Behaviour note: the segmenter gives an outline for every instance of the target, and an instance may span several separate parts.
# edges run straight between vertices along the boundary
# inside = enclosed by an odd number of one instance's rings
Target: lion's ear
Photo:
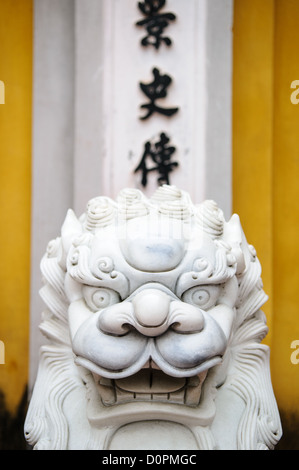
[[[244,253],[244,241],[246,242],[245,236],[243,232],[239,217],[237,214],[233,214],[228,222],[224,223],[224,229],[223,238],[232,248],[232,252],[235,256],[237,261],[237,269],[236,274],[241,274],[245,271],[246,265]]]

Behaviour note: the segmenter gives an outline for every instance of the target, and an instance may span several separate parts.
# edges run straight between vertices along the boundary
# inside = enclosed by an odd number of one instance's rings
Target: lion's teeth
[[[116,390],[117,404],[125,403],[134,401],[136,399],[136,395],[135,393],[131,393],[117,388]]]
[[[110,406],[116,403],[116,393],[115,388],[111,380],[104,377],[101,377],[94,375],[95,382],[96,382],[99,393],[101,397],[102,401],[105,406]]]
[[[188,379],[188,383],[185,392],[185,397],[184,401],[185,405],[190,406],[196,406],[198,405],[200,400],[201,392],[202,385],[206,377],[207,373],[207,371],[205,371],[200,374],[196,376],[192,377]]]
[[[190,406],[197,406],[199,402],[201,390],[201,385],[197,386],[199,387],[187,387],[185,392],[184,403],[185,405]]]
[[[202,385],[206,377],[207,371],[188,379],[168,377],[159,370],[150,369],[142,369],[136,376],[132,376],[125,379],[111,380],[100,376],[95,377],[99,393],[101,397],[103,404],[107,406],[137,401],[142,402],[158,402],[179,404],[189,406],[196,406],[199,404]]]
[[[171,393],[168,394],[168,402],[171,403],[184,404],[184,399],[185,389],[181,390]]]
[[[120,389],[128,392],[145,394],[170,393],[175,392],[183,388],[186,384],[186,378],[178,378],[170,377],[163,373],[162,371],[153,369],[142,369],[139,373],[129,377],[115,380],[116,387]]]
[[[104,377],[99,377],[98,383],[102,385],[107,386],[113,387],[112,380]]]
[[[196,376],[190,377],[188,380],[188,386],[191,387],[197,387],[201,382],[200,378],[197,374]]]
[[[151,361],[151,368],[153,369],[160,370],[159,366],[152,360]]]
[[[149,359],[145,364],[143,367],[145,369],[152,369],[161,370],[157,364],[151,359]]]

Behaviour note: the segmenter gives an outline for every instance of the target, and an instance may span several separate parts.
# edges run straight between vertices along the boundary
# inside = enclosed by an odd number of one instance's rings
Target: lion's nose
[[[170,328],[181,334],[197,332],[201,331],[204,327],[204,317],[201,311],[197,308],[193,306],[174,299],[174,297],[159,289],[151,288],[146,288],[133,295],[131,299],[118,304],[113,305],[99,312],[97,323],[97,327],[105,333],[120,336],[128,334],[131,331],[132,327],[144,336],[155,337],[162,335]]]
[[[134,309],[134,314],[137,321],[141,326],[148,328],[157,328],[164,324],[167,318],[169,312],[170,298],[165,292],[159,290],[153,289],[147,289],[147,290],[140,292],[134,297],[132,301]]]

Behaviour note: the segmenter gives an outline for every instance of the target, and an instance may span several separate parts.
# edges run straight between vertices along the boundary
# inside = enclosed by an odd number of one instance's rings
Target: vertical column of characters
[[[172,157],[177,149],[172,145],[168,145],[170,142],[170,138],[163,129],[155,139],[148,140],[144,144],[144,148],[141,159],[134,171],[136,173],[141,172],[141,183],[144,188],[148,185],[148,173],[157,172],[157,185],[170,184],[170,173],[180,165],[177,161],[172,161]],[[172,45],[172,41],[169,37],[164,35],[164,30],[168,27],[170,23],[176,19],[176,15],[171,12],[161,12],[161,9],[165,6],[166,0],[146,0],[142,2],[138,2],[138,7],[144,18],[136,22],[136,26],[145,28],[146,34],[141,40],[142,47],[152,47],[157,51],[164,46],[168,47]],[[179,107],[167,107],[161,106],[160,101],[167,97],[168,88],[173,81],[172,77],[165,73],[162,73],[157,67],[152,67],[153,81],[147,83],[139,82],[139,87],[147,99],[147,102],[140,105],[141,110],[146,112],[138,119],[145,121],[158,114],[170,118],[179,111]]]

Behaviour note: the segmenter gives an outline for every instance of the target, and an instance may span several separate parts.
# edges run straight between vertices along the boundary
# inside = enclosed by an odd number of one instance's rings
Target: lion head
[[[50,242],[41,264],[44,283],[41,294],[47,307],[40,328],[49,341],[42,347],[38,374],[25,425],[25,434],[29,442],[39,449],[117,449],[121,448],[234,449],[273,448],[281,434],[280,421],[272,389],[269,368],[269,348],[261,342],[267,332],[265,318],[260,309],[267,298],[262,287],[260,265],[253,247],[247,242],[236,214],[226,223],[222,212],[215,202],[208,200],[195,206],[187,193],[172,186],[164,185],[149,200],[137,189],[122,190],[116,201],[106,197],[97,197],[88,202],[85,213],[78,219],[70,209],[62,228],[60,237]]]

